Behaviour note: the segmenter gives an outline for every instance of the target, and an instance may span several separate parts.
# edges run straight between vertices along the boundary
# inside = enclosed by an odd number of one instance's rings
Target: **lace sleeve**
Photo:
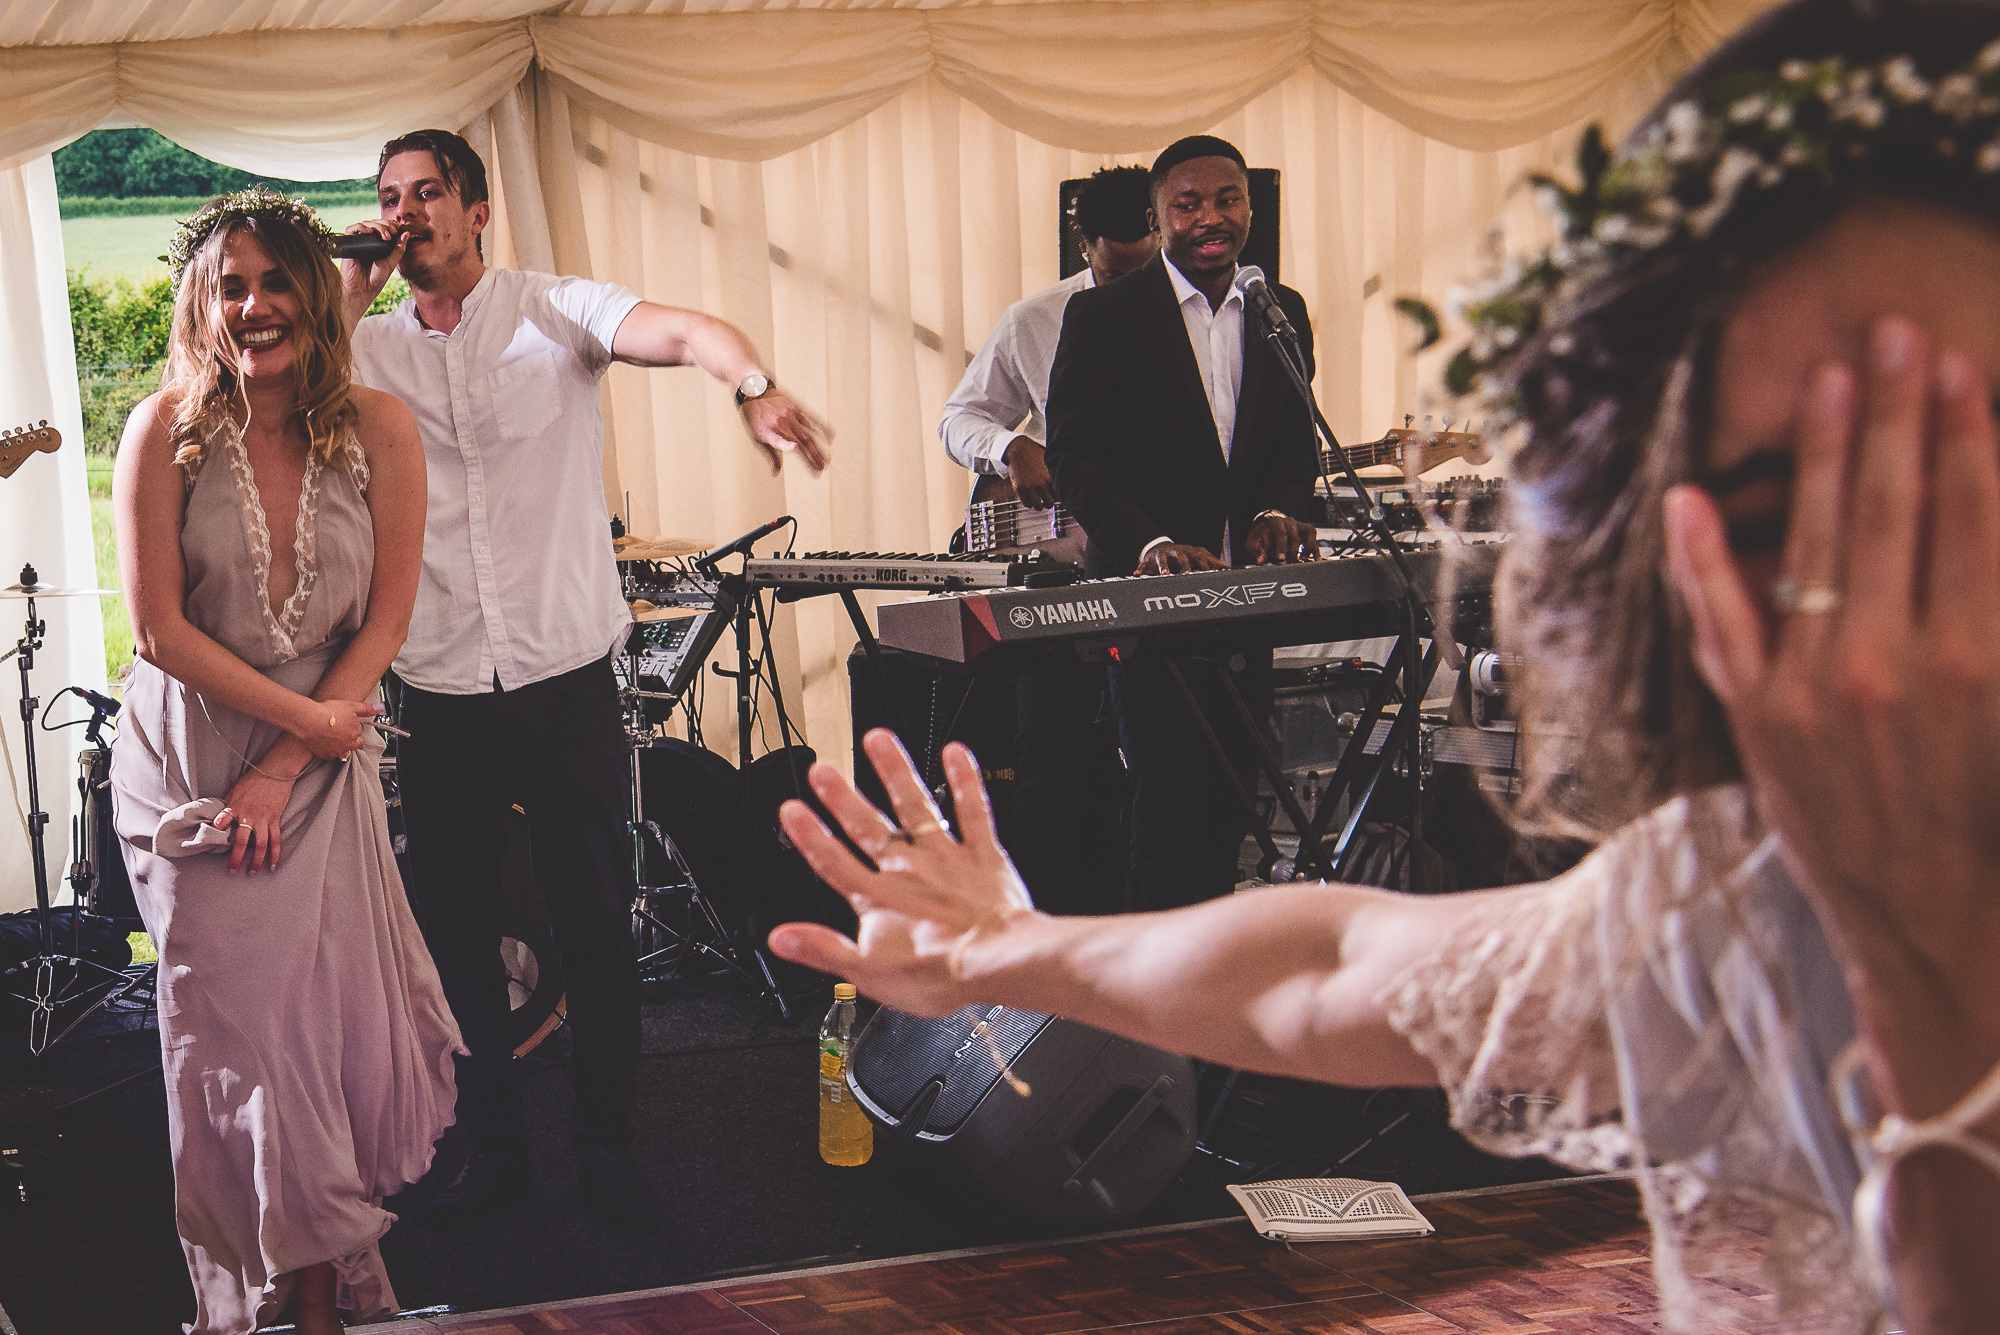
[[[1451,1100],[1453,1125],[1482,1149],[1509,1156],[1542,1155],[1581,1170],[1636,1172],[1645,1194],[1665,1326],[1675,1332],[1868,1330],[1878,1308],[1856,1274],[1844,1232],[1854,1176],[1825,1086],[1825,1066],[1853,1034],[1840,976],[1808,905],[1786,878],[1741,789],[1729,786],[1674,801],[1622,830],[1571,873],[1550,882],[1490,896],[1381,994],[1385,1015],[1436,1067]]]
[[[1483,1149],[1509,1157],[1541,1155],[1586,1171],[1615,1171],[1631,1166],[1633,1142],[1622,1121],[1616,1060],[1601,980],[1597,923],[1606,882],[1620,854],[1608,845],[1563,878],[1488,897],[1424,958],[1390,983],[1381,1000],[1389,1020],[1437,1069],[1451,1100],[1453,1126]]]

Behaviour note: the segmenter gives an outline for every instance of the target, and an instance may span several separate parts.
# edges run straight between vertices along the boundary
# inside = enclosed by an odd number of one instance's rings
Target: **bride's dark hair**
[[[1978,145],[1902,139],[1893,114],[1865,153],[1844,154],[1836,172],[1793,172],[1776,185],[1744,192],[1709,230],[1622,254],[1565,300],[1560,322],[1534,330],[1490,369],[1485,387],[1510,396],[1526,432],[1509,470],[1515,535],[1497,581],[1501,648],[1518,656],[1526,780],[1511,814],[1525,830],[1598,839],[1669,797],[1740,776],[1723,712],[1694,669],[1685,614],[1667,579],[1662,507],[1669,486],[1700,479],[1716,336],[1748,274],[1808,238],[1860,198],[1912,199],[2000,222],[2000,173],[1973,165]],[[1855,69],[1906,55],[1924,81],[1961,69],[2000,34],[2000,4],[1957,0],[1866,4],[1851,0],[1807,0],[1774,11],[1727,42],[1680,82],[1629,140],[1621,157],[1645,144],[1675,106],[1691,103],[1725,116],[1746,85],[1832,57]],[[1993,108],[1987,108],[1982,133],[1993,134]]]

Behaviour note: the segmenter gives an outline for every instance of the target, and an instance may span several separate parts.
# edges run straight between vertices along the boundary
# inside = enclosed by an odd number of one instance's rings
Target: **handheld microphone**
[[[694,568],[705,573],[713,573],[718,563],[728,556],[747,551],[753,545],[786,524],[793,522],[793,516],[782,515],[709,552],[694,561]]]
[[[1265,279],[1260,267],[1252,265],[1239,267],[1231,286],[1243,294],[1246,307],[1256,311],[1269,330],[1278,334],[1296,346],[1299,338]]]
[[[354,232],[336,238],[332,253],[334,260],[351,259],[367,262],[373,262],[387,257],[395,250],[397,242],[372,231]]]

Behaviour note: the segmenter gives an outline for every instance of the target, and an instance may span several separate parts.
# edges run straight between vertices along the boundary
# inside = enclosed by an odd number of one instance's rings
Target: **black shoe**
[[[458,1226],[505,1208],[525,1198],[532,1187],[526,1155],[490,1153],[474,1151],[454,1183],[433,1200],[423,1216],[428,1224],[447,1227]]]
[[[619,1232],[639,1233],[659,1227],[666,1218],[665,1200],[646,1183],[629,1149],[621,1153],[599,1146],[578,1148],[578,1190],[585,1208],[601,1225]]]

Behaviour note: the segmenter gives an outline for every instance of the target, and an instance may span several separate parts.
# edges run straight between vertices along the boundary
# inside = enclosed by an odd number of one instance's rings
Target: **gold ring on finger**
[[[949,823],[941,819],[932,819],[915,826],[910,827],[903,832],[906,839],[912,841],[919,837],[942,831],[948,833],[950,829]]]
[[[1834,612],[1842,606],[1844,599],[1842,591],[1828,584],[1784,578],[1773,581],[1770,590],[1771,602],[1775,609],[1786,614],[1816,615]]]

